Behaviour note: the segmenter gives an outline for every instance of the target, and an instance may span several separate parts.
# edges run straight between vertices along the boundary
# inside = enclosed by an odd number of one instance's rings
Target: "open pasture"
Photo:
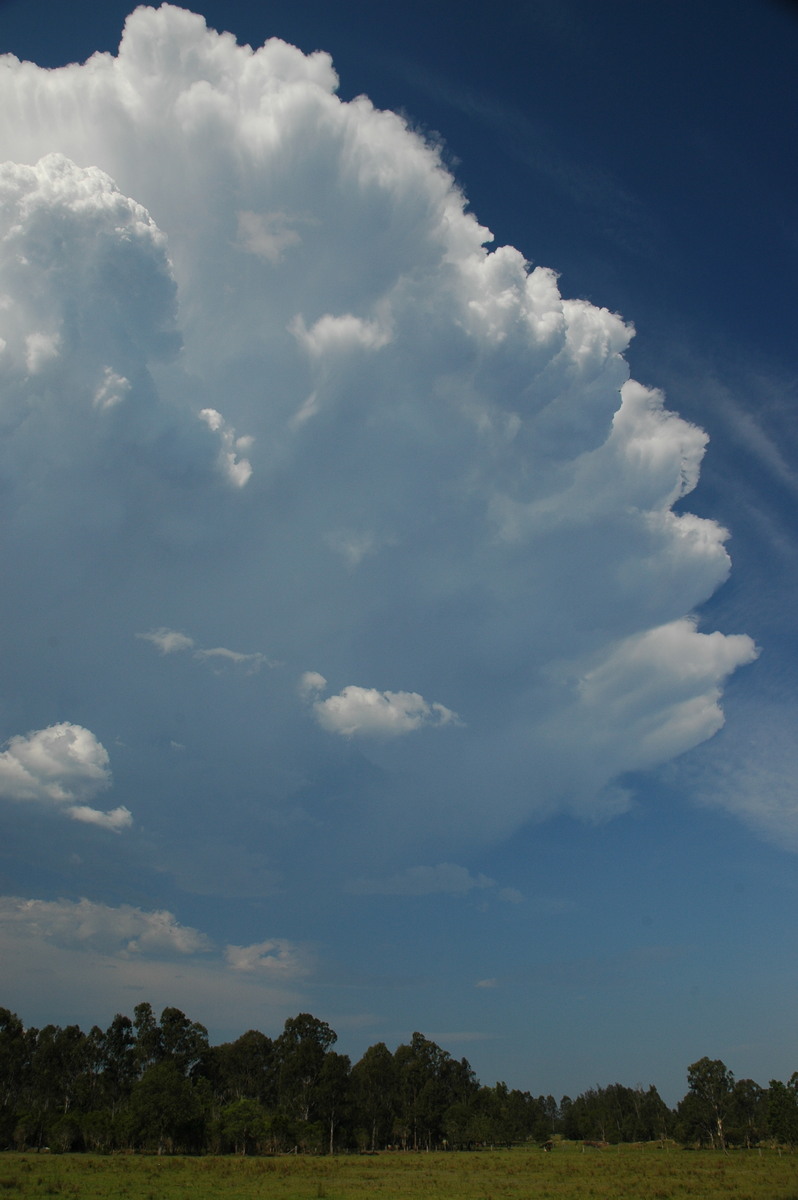
[[[0,1200],[36,1200],[41,1197],[76,1197],[80,1200],[328,1200],[556,1200],[674,1200],[728,1198],[735,1200],[798,1200],[798,1156],[772,1150],[737,1151],[725,1154],[651,1145],[613,1147],[583,1152],[578,1145],[558,1145],[551,1154],[526,1149],[470,1153],[384,1154],[377,1156],[243,1158],[4,1154],[0,1155]]]

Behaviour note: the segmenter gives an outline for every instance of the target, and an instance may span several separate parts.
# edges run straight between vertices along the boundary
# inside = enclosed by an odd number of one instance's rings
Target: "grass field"
[[[583,1152],[580,1146],[563,1144],[547,1154],[539,1150],[522,1150],[437,1154],[386,1154],[375,1156],[245,1158],[0,1154],[0,1200],[61,1196],[90,1200],[335,1200],[537,1200],[666,1200],[730,1198],[737,1200],[798,1200],[798,1156],[771,1150],[735,1151],[725,1155],[709,1151],[686,1152],[676,1147],[624,1146]]]

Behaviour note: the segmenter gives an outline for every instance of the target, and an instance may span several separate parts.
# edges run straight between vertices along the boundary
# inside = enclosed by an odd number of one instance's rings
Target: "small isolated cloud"
[[[63,722],[44,729],[12,737],[0,757],[0,797],[19,802],[30,801],[56,807],[72,819],[118,832],[132,825],[132,816],[127,808],[119,807],[107,813],[86,805],[85,801],[111,785],[108,753],[90,730],[68,722]]]
[[[252,467],[250,461],[244,456],[252,447],[254,439],[251,435],[236,436],[235,429],[227,423],[219,412],[211,407],[200,410],[199,417],[211,431],[218,434],[221,446],[218,458],[218,465],[221,472],[234,487],[243,488],[252,476]]]
[[[251,653],[238,652],[224,647],[217,647],[206,649],[200,649],[195,652],[195,659],[228,664],[242,667],[249,673],[255,673],[264,665],[269,665],[269,660],[265,655],[259,652]]]
[[[154,631],[136,634],[137,638],[151,642],[164,655],[194,649],[194,640],[183,633],[163,627]]]
[[[496,882],[483,874],[473,875],[464,866],[446,862],[433,866],[413,866],[385,879],[364,879],[353,882],[347,890],[359,894],[417,896],[440,894],[462,896],[474,890],[490,889],[496,887]]]
[[[498,986],[498,982],[496,978],[486,978],[476,982],[474,986],[479,989],[494,989]]]
[[[332,550],[341,556],[350,567],[356,567],[367,556],[373,554],[379,549],[380,543],[374,534],[369,532],[359,532],[349,529],[334,530],[326,536],[325,540]]]
[[[188,955],[208,951],[211,947],[209,940],[197,930],[180,924],[171,912],[165,911],[146,911],[130,905],[115,907],[92,902],[87,899],[48,901],[15,897],[0,897],[0,929],[31,938],[41,938],[61,946],[97,951],[108,954],[135,955],[169,954]]]
[[[310,969],[307,953],[292,943],[284,939],[272,939],[246,946],[228,945],[225,949],[225,960],[234,971],[263,974],[278,980],[298,979],[307,975]]]
[[[164,655],[191,650],[195,659],[219,666],[226,665],[243,668],[248,674],[256,673],[263,665],[272,665],[266,655],[260,652],[245,653],[224,647],[201,648],[196,646],[194,639],[180,632],[163,627],[154,631],[136,634],[137,638],[150,642]]]
[[[385,737],[401,736],[425,726],[437,727],[460,722],[457,714],[438,702],[429,703],[418,693],[381,691],[350,684],[338,694],[313,703],[314,714],[321,727],[330,732],[349,737],[357,735]],[[316,677],[316,672],[303,675],[303,680]]]

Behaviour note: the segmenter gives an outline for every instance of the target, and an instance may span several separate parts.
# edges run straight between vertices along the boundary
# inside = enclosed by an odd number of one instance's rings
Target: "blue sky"
[[[488,11],[458,7],[216,3],[136,11],[119,42],[129,6],[7,1],[0,5],[0,49],[36,67],[6,58],[1,79],[2,236],[0,329],[3,683],[0,687],[0,932],[5,1004],[31,1023],[106,1023],[141,1000],[178,1005],[222,1040],[253,1026],[272,1034],[301,1009],[330,1022],[353,1060],[377,1040],[394,1046],[418,1029],[473,1065],[481,1079],[559,1096],[612,1082],[656,1084],[671,1104],[684,1092],[686,1065],[706,1054],[763,1084],[796,1070],[796,540],[794,293],[798,230],[792,150],[796,136],[794,9],[775,3],[509,3]]]

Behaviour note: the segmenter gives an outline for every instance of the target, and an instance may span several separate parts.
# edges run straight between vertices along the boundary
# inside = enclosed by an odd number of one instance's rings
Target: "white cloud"
[[[85,899],[49,901],[0,896],[0,930],[12,932],[16,936],[45,939],[59,945],[97,951],[108,954],[168,954],[191,955],[209,950],[211,945],[207,938],[197,930],[181,925],[169,911],[147,911],[128,905],[113,907]]]
[[[217,410],[210,408],[200,410],[199,417],[213,432],[218,433],[221,444],[218,461],[219,468],[231,484],[239,488],[244,487],[249,481],[252,475],[252,466],[248,459],[241,456],[250,450],[254,439],[248,435],[237,437],[234,428],[228,424]]]
[[[110,781],[108,753],[91,731],[69,722],[63,722],[44,729],[12,737],[0,757],[0,794],[11,800],[30,800],[60,803],[93,794],[109,786]]]
[[[617,779],[682,753],[719,730],[724,680],[755,655],[748,637],[700,631],[692,616],[729,574],[725,529],[682,510],[699,474],[707,435],[665,408],[662,395],[631,380],[624,355],[634,331],[617,313],[560,295],[556,273],[490,241],[434,147],[363,97],[344,103],[328,55],[307,55],[275,39],[252,51],[171,4],[132,13],[118,53],[50,72],[6,57],[0,80],[0,175],[0,326],[4,432],[0,453],[4,514],[0,544],[12,592],[2,636],[7,690],[28,713],[44,692],[79,691],[85,713],[112,706],[139,756],[140,780],[160,772],[141,747],[158,741],[231,747],[230,759],[182,781],[168,812],[222,821],[215,799],[223,787],[229,814],[247,810],[253,777],[265,798],[257,820],[330,830],[312,805],[329,792],[349,797],[336,824],[337,849],[436,838],[436,855],[504,836],[524,823],[564,809],[600,819],[631,803]],[[161,594],[189,621],[223,620],[249,646],[264,638],[295,675],[315,661],[334,679],[413,680],[413,693],[350,685],[325,698],[322,676],[306,674],[303,694],[326,738],[311,728],[277,670],[258,677],[264,704],[253,711],[250,697],[211,706],[203,689],[176,694],[179,672],[156,694],[145,664],[119,644],[118,613],[144,629]],[[264,656],[219,646],[201,648],[185,633],[163,627],[140,635],[160,651],[253,671]],[[33,774],[30,792],[61,786],[76,819],[122,828],[125,806],[97,816],[66,779]],[[82,648],[64,658],[58,684],[44,664],[53,612]],[[400,735],[457,722],[455,710],[468,721],[468,736],[406,739]],[[23,788],[25,772],[9,746],[2,760],[6,788]],[[248,814],[239,836],[254,837]]]
[[[242,668],[248,673],[256,673],[262,666],[271,664],[267,656],[260,652],[245,653],[224,647],[201,648],[196,646],[194,639],[180,632],[162,627],[151,632],[135,634],[137,638],[150,642],[157,647],[162,655],[166,655],[184,651],[192,651],[195,659],[219,665],[228,665]]]
[[[82,802],[110,786],[111,776],[107,751],[90,730],[68,722],[63,722],[44,729],[12,737],[7,743],[7,749],[0,753],[0,797],[14,801],[31,801],[55,807],[74,820],[118,833],[132,825],[132,815],[127,807],[121,805],[110,811],[100,811]]]
[[[723,725],[723,714],[719,706],[720,682],[740,664],[753,662],[758,653],[751,639],[743,635],[701,634],[696,631],[696,622],[686,618],[640,634],[617,645],[605,659],[580,679],[578,707],[584,738],[602,740],[602,727],[624,726],[634,746],[633,767],[647,767],[676,756],[713,735]]]
[[[456,714],[438,702],[428,704],[419,693],[394,692],[349,685],[337,695],[313,702],[313,710],[318,722],[325,730],[349,737],[356,735],[398,737],[418,729],[424,725],[439,726],[459,722]]]
[[[149,632],[136,634],[136,637],[150,642],[157,647],[161,654],[165,655],[193,649],[194,645],[193,639],[178,631],[171,630],[165,627]]]
[[[195,651],[195,657],[201,660],[215,660],[228,663],[235,666],[242,666],[250,673],[255,673],[265,664],[269,661],[265,655],[259,652],[251,653],[238,652],[224,647],[217,647],[213,648],[203,649]]]
[[[297,979],[306,976],[310,970],[307,954],[294,944],[284,939],[272,939],[247,946],[228,945],[225,950],[226,961],[233,970],[248,973],[255,972],[279,980]]]
[[[299,687],[300,695],[306,698],[316,695],[324,690],[327,685],[327,681],[324,676],[317,672],[307,671],[301,677]]]
[[[110,811],[104,812],[85,805],[73,805],[66,810],[69,816],[76,820],[110,830],[114,832],[119,832],[130,827],[133,822],[132,814],[129,809],[124,806],[120,806]]]
[[[95,392],[92,401],[95,408],[102,410],[108,410],[120,403],[129,395],[132,386],[129,380],[118,374],[110,367],[105,366],[102,379]]]
[[[25,363],[27,370],[30,374],[38,374],[47,363],[58,356],[60,339],[59,334],[47,334],[40,332],[35,332],[28,335],[25,339]]]
[[[302,948],[280,939],[262,944],[263,964],[250,970],[236,968],[202,931],[180,923],[170,911],[147,911],[131,905],[112,906],[83,899],[50,901],[0,896],[0,952],[9,1003],[29,1020],[43,1023],[52,1018],[51,999],[41,979],[56,980],[60,1012],[70,1012],[86,1028],[96,1022],[104,1025],[113,1011],[129,1012],[141,998],[150,1001],[155,1009],[168,1005],[177,1006],[206,1025],[235,1029],[280,1025],[287,1013],[307,1008],[309,1000],[295,989],[312,971],[312,959]]]
[[[308,330],[301,316],[297,316],[289,325],[290,331],[313,358],[354,349],[373,350],[381,349],[391,341],[390,322],[385,318],[381,321],[369,321],[348,313],[338,316],[325,314]]]

